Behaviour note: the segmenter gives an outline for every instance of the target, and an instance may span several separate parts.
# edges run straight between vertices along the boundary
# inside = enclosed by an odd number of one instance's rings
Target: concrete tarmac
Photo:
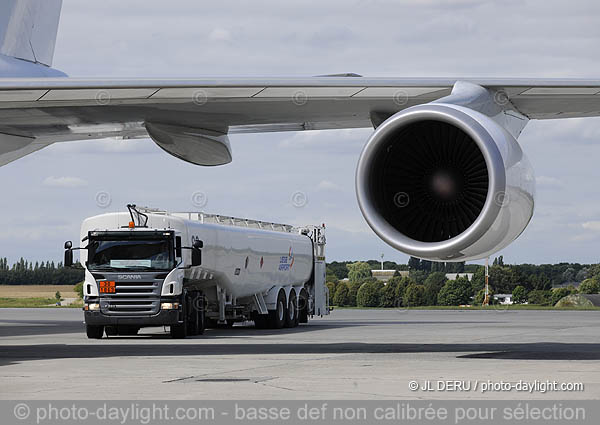
[[[259,330],[249,325],[207,330],[205,335],[181,340],[172,340],[163,328],[146,328],[136,337],[113,337],[95,341],[86,338],[80,309],[0,309],[0,399],[308,399],[542,399],[555,400],[600,398],[600,311],[520,311],[496,309],[485,311],[411,310],[335,310],[329,317],[317,318],[295,329]],[[584,384],[583,391],[558,390],[542,392],[541,387],[531,392],[507,389],[509,384],[556,381],[558,385]],[[415,391],[409,387],[414,380],[421,387]]]

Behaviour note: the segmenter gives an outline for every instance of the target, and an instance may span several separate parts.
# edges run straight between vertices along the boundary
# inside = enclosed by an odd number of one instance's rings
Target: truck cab
[[[86,269],[93,277],[99,294],[85,294],[85,322],[92,334],[101,332],[106,325],[108,333],[136,334],[140,326],[157,325],[175,325],[181,321],[178,299],[161,296],[165,279],[178,265],[182,253],[176,254],[175,232],[170,231],[125,230],[127,231],[91,231],[88,237]]]

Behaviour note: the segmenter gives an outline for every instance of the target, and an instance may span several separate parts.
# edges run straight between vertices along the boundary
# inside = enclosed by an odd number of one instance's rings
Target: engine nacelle
[[[395,114],[380,125],[369,139],[360,156],[356,174],[356,189],[359,206],[367,222],[377,235],[394,248],[412,256],[437,261],[462,261],[483,258],[507,246],[523,232],[533,215],[535,185],[532,167],[514,137],[490,117],[468,108],[451,104],[438,103],[415,106]]]

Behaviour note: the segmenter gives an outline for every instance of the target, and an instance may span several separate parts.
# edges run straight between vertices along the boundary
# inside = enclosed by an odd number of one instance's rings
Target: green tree
[[[577,292],[574,288],[566,287],[559,287],[561,288],[556,288],[551,291],[550,296],[550,305],[554,305],[561,299],[567,296]]]
[[[416,270],[420,270],[421,268],[421,260],[418,258],[410,256],[408,263],[408,267],[410,271]]]
[[[511,293],[518,281],[518,277],[515,270],[509,266],[494,265],[489,268],[489,284],[494,286],[498,293]]]
[[[551,301],[551,291],[547,290],[534,290],[529,292],[528,297],[529,304],[542,305],[549,305]]]
[[[586,279],[580,284],[579,289],[579,293],[584,294],[596,294],[600,292],[600,282],[595,278],[590,278]]]
[[[406,288],[404,294],[403,300],[404,306],[409,307],[413,307],[425,305],[425,287],[422,285],[418,285],[414,283],[410,283]]]
[[[362,307],[379,307],[380,305],[382,290],[384,286],[382,282],[376,280],[372,281],[370,280],[363,283],[358,290],[356,300],[357,306]]]
[[[485,296],[485,288],[481,288],[476,294],[473,301],[474,305],[478,305],[479,306],[483,305],[484,300]],[[489,300],[489,304],[495,304],[496,300],[493,297],[495,293],[491,285],[488,289]]]
[[[589,269],[584,267],[577,272],[575,279],[577,282],[581,282],[588,278],[589,276]]]
[[[569,283],[575,281],[576,273],[574,268],[572,267],[568,267],[563,273],[563,277],[562,275],[563,281],[564,282],[565,282]]]
[[[448,273],[464,273],[465,271],[465,263],[464,261],[462,262],[450,262],[446,263],[446,267],[445,271]]]
[[[346,282],[342,281],[337,286],[334,298],[333,299],[333,304],[337,306],[349,306],[349,290],[348,286]]]
[[[522,304],[526,302],[527,300],[527,292],[525,288],[521,285],[517,285],[514,289],[512,293],[512,299],[513,303],[518,304]]]
[[[59,302],[61,301],[61,295],[60,291],[56,291],[55,296],[56,301]]]
[[[441,289],[447,281],[447,279],[444,272],[433,272],[425,279],[424,284],[424,305],[433,306],[437,304],[437,300],[438,294]]]
[[[367,279],[362,279],[358,281],[350,281],[348,284],[349,293],[348,296],[348,305],[351,306],[356,306],[356,299],[359,288],[368,280],[372,279],[374,278],[365,278]]]
[[[485,267],[479,266],[478,266],[476,270],[474,272],[471,282],[472,289],[472,293],[476,293],[480,290],[484,288],[485,284]]]
[[[425,281],[429,274],[430,273],[422,270],[411,270],[409,274],[409,277],[418,284],[424,284]]]
[[[370,278],[372,274],[371,271],[371,267],[368,263],[364,262],[356,262],[347,265],[348,269],[348,277],[350,282],[358,282],[366,278]]]
[[[348,277],[348,273],[347,262],[340,262],[334,261],[331,263],[327,264],[327,273],[330,274],[328,273],[334,274],[337,278],[339,281]]]
[[[472,293],[472,288],[470,283],[466,277],[459,277],[454,280],[448,280],[441,289],[438,295],[438,305],[456,305],[469,304]]]
[[[398,291],[402,278],[395,276],[387,281],[386,285],[382,288],[381,293],[381,297],[380,302],[382,307],[396,307],[400,305],[397,300],[398,298]]]
[[[326,270],[326,282],[332,282],[336,285],[339,281],[339,279],[333,271],[328,266]]]
[[[332,282],[327,282],[326,285],[329,291],[329,303],[330,305],[334,305],[333,300],[334,297],[336,292],[336,284]]]
[[[600,264],[593,264],[588,267],[588,278],[600,277]]]

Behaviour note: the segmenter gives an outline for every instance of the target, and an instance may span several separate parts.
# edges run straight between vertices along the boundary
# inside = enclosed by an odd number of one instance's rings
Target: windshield
[[[91,238],[88,247],[88,260],[87,265],[88,269],[112,269],[159,270],[171,270],[174,266],[173,250],[170,238],[160,237],[129,238],[124,240],[109,236]]]

